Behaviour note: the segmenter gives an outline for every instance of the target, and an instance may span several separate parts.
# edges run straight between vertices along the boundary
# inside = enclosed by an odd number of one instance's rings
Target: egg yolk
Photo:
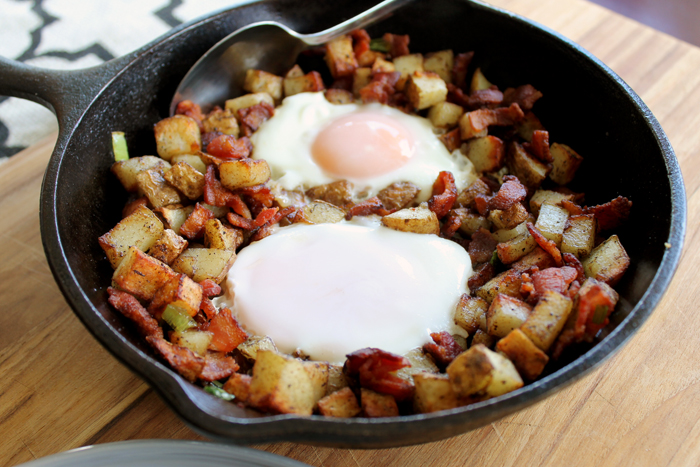
[[[311,148],[312,157],[317,165],[328,174],[341,178],[367,179],[391,172],[405,165],[414,154],[414,140],[409,130],[392,118],[383,114],[368,112],[358,112],[345,115],[335,120],[319,132]]]

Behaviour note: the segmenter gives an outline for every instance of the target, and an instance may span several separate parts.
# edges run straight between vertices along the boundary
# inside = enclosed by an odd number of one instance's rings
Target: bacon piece
[[[341,89],[349,92],[353,92],[353,75],[347,75],[349,76],[344,76],[336,78],[331,85],[329,89]],[[325,96],[328,98],[328,91]]]
[[[560,202],[560,206],[561,206],[569,212],[570,216],[579,215],[584,214],[584,209],[580,206],[573,202],[565,199]]]
[[[524,297],[526,297],[526,301],[530,301],[530,297],[535,293],[535,287],[531,275],[527,272],[523,272],[521,276],[521,281],[522,279],[520,290],[520,294]]]
[[[550,152],[549,137],[548,131],[540,130],[534,130],[532,137],[532,141],[529,146],[531,152],[536,158],[545,163],[552,162],[553,158]]]
[[[454,84],[448,83],[448,101],[457,104],[470,110],[474,110],[486,107],[495,106],[501,104],[503,100],[503,93],[496,88],[495,87],[476,91],[468,95],[460,88]]]
[[[584,294],[579,294],[578,316],[574,331],[576,340],[578,341],[584,338],[593,338],[597,332],[609,323],[609,316],[612,312],[616,303],[601,284],[595,284],[585,290]],[[594,323],[595,312],[598,307],[608,307],[604,319]]]
[[[492,210],[496,209],[501,210],[505,210],[509,209],[514,205],[524,200],[527,195],[527,190],[521,183],[517,177],[506,175],[503,179],[505,180],[494,197],[489,202],[488,209]]]
[[[107,291],[109,295],[108,302],[116,309],[126,317],[135,323],[139,332],[143,336],[152,336],[162,338],[163,334],[162,329],[158,324],[157,320],[153,318],[134,296],[128,293],[109,287]]]
[[[134,212],[141,206],[147,207],[148,202],[148,198],[144,196],[140,197],[131,201],[126,204],[122,211],[122,218],[127,217]]]
[[[200,236],[204,228],[204,224],[210,219],[215,218],[213,212],[203,206],[199,203],[196,203],[194,211],[193,210],[181,226],[179,230],[180,234],[192,240]]]
[[[388,33],[383,34],[383,38],[389,45],[391,57],[394,58],[405,55],[410,54],[408,46],[410,42],[410,39],[408,35],[399,35]]]
[[[489,262],[487,262],[478,267],[475,272],[468,280],[468,286],[471,292],[479,288],[485,284],[495,276],[495,267]]]
[[[220,295],[222,291],[221,287],[217,283],[210,279],[205,279],[199,282],[199,284],[202,288],[204,296],[208,298],[214,297]]]
[[[262,123],[270,118],[274,115],[274,107],[266,102],[261,102],[261,103],[245,108],[239,109],[238,112],[239,119],[244,136],[249,136],[257,130]]]
[[[176,115],[184,115],[191,118],[196,121],[201,130],[203,130],[203,122],[204,116],[200,106],[190,100],[183,100],[177,104],[175,112]]]
[[[450,239],[457,231],[462,225],[462,221],[466,214],[466,211],[458,211],[452,210],[445,219],[443,224],[441,228],[441,233],[442,237]]]
[[[207,153],[222,160],[241,159],[248,157],[252,151],[253,147],[251,141],[245,136],[238,139],[231,135],[222,134],[211,141],[207,146]]]
[[[581,287],[581,282],[580,284],[579,280],[576,280],[571,283],[567,292],[567,293],[570,299],[573,301],[578,293]]]
[[[392,213],[385,209],[380,199],[376,196],[375,196],[356,204],[349,208],[346,214],[346,220],[350,220],[354,216],[366,216],[372,214],[378,214],[382,216]]]
[[[208,320],[213,319],[218,313],[218,311],[209,298],[204,297],[200,303],[200,309],[204,314]]]
[[[556,243],[546,238],[532,223],[528,222],[526,225],[530,233],[541,248],[551,255],[555,262],[556,266],[562,266],[563,262],[561,253],[559,249],[556,245]]]
[[[438,137],[443,143],[449,152],[452,152],[461,147],[462,143],[459,127],[454,129]]]
[[[481,216],[485,216],[488,214],[490,201],[492,197],[481,193],[478,193],[474,198],[474,206],[477,211]]]
[[[343,370],[347,377],[354,379],[359,377],[360,386],[377,392],[394,396],[398,402],[409,400],[413,397],[414,386],[406,380],[392,373],[402,368],[411,366],[410,361],[405,357],[375,348],[364,348],[347,355]]]
[[[233,193],[232,195],[226,204],[229,207],[237,214],[247,219],[252,219],[252,215],[248,207],[238,194]]]
[[[240,368],[233,357],[227,356],[223,353],[215,352],[210,352],[204,358],[204,366],[199,376],[199,379],[208,382],[220,380],[230,376]]]
[[[577,272],[576,280],[582,283],[585,279],[585,273],[582,264],[576,256],[570,253],[562,253],[563,263],[567,266],[574,268]]]
[[[507,107],[503,107],[495,109],[479,109],[468,113],[470,120],[473,132],[477,133],[487,129],[490,125],[503,126],[510,126],[520,121],[524,118],[524,114],[518,104],[514,103]]]
[[[212,333],[213,337],[209,347],[210,350],[218,351],[226,353],[230,352],[244,342],[248,337],[246,332],[242,329],[237,321],[233,316],[231,310],[227,308],[222,308],[211,320],[206,330]]]
[[[480,227],[472,236],[468,248],[468,252],[473,263],[476,264],[490,261],[498,243],[492,236],[490,231]]]
[[[535,304],[545,292],[549,290],[554,291],[566,296],[570,285],[577,277],[578,273],[574,267],[564,266],[560,268],[549,268],[535,272],[531,275],[531,279],[534,289],[528,298],[528,303]]]
[[[425,352],[430,354],[434,359],[439,368],[444,369],[460,354],[464,351],[460,345],[456,342],[451,334],[445,331],[438,333],[430,333],[431,337],[435,343],[428,343],[424,344],[423,349]]]
[[[466,80],[468,67],[472,60],[474,55],[473,51],[457,54],[454,58],[454,63],[452,71],[452,81],[457,87],[462,89],[466,89]]]
[[[439,220],[443,217],[452,209],[457,197],[457,190],[454,177],[450,171],[441,171],[433,185],[432,191],[432,195],[428,202],[429,209],[434,212]]]
[[[395,94],[395,86],[401,76],[400,72],[375,73],[369,84],[368,84],[359,90],[360,97],[363,103],[368,103],[377,102],[383,104],[388,104],[390,99]]]
[[[208,145],[215,139],[220,136],[225,134],[219,131],[212,131],[210,132],[203,132],[201,136],[202,142],[202,151],[206,152],[208,148]]]
[[[632,202],[628,199],[619,195],[618,197],[607,203],[588,208],[585,208],[585,213],[594,215],[597,221],[598,230],[600,231],[612,229],[619,226],[628,219],[632,205]]]
[[[283,209],[278,212],[264,225],[259,228],[251,237],[250,242],[258,241],[268,236],[272,233],[272,226],[280,221],[284,217],[292,216],[292,214],[296,214],[295,208],[291,206]]]
[[[266,224],[279,210],[278,206],[273,208],[267,208],[260,212],[256,217],[252,224],[256,228]]]
[[[542,97],[542,93],[529,84],[525,84],[516,88],[509,88],[504,91],[504,105],[508,105],[516,102],[523,110],[531,110],[537,100]]]
[[[187,348],[172,344],[161,338],[153,336],[147,336],[146,340],[170,365],[174,369],[181,375],[191,382],[194,382],[201,373],[205,364],[205,359]]]
[[[272,207],[274,200],[274,196],[268,186],[264,184],[260,184],[252,187],[241,188],[236,190],[236,193],[244,197],[246,203],[252,212],[257,215],[266,208]]]
[[[242,200],[239,195],[234,193],[223,186],[216,176],[215,167],[209,164],[205,175],[204,198],[205,203],[215,206],[221,207],[226,206],[230,207],[239,215],[249,219],[252,217],[248,208]]]

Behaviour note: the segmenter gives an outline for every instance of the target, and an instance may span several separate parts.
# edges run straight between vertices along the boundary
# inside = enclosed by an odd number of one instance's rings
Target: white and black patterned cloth
[[[173,27],[216,10],[241,3],[241,0],[0,0],[0,56],[43,68],[70,69],[90,67],[130,52],[166,33]],[[57,130],[57,121],[50,111],[35,103],[25,100],[0,96],[0,162]]]

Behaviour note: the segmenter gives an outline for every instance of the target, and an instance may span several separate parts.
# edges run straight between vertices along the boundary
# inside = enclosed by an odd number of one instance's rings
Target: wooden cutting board
[[[696,194],[700,179],[700,112],[700,50],[582,0],[491,0],[493,4],[534,19],[576,41],[614,69],[639,93],[663,125],[678,155],[687,188],[689,211],[687,240],[681,264],[667,294],[649,320],[622,351],[590,375],[536,405],[477,430],[447,440],[411,447],[381,450],[347,450],[280,443],[254,446],[317,466],[354,465],[492,465],[496,466],[563,465],[700,465],[700,341],[697,337],[696,303],[700,303],[700,238],[698,234],[700,196]],[[0,434],[0,465],[13,465],[84,445],[124,440],[154,438],[203,439],[186,427],[165,405],[149,387],[108,354],[86,330],[65,303],[47,265],[40,240],[38,210],[41,179],[55,140],[54,136],[22,152],[0,166],[0,240]]]

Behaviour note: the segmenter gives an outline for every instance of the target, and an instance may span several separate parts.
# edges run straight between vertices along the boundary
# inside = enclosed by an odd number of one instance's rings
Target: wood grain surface
[[[637,466],[700,465],[700,364],[700,346],[696,308],[700,300],[700,249],[699,224],[700,144],[700,50],[582,0],[492,0],[494,4],[536,20],[581,44],[620,74],[644,99],[664,127],[678,155],[686,184],[689,210],[687,239],[681,263],[668,292],[652,316],[620,353],[583,379],[534,406],[482,428],[451,439],[411,447],[380,450],[346,450],[282,443],[253,446],[318,466],[385,465],[389,466],[456,465],[483,466],[568,465]],[[184,425],[146,385],[105,351],[80,323],[64,301],[47,266],[40,238],[38,213],[40,184],[54,141],[48,138],[0,165],[0,240],[0,442],[0,465],[11,466],[79,446],[123,440],[153,438],[202,439]]]

